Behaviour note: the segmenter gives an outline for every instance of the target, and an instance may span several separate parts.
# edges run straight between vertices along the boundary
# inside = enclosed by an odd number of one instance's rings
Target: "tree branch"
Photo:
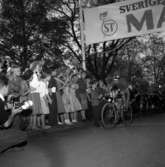
[[[81,59],[80,58],[75,52],[69,44],[63,44],[63,46],[67,47],[74,55],[78,60],[81,64]]]

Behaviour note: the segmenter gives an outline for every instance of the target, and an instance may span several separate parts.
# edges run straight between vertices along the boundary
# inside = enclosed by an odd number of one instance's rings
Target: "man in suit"
[[[2,152],[7,149],[12,147],[17,146],[23,143],[26,143],[27,141],[27,137],[25,133],[21,131],[9,128],[12,124],[15,115],[21,112],[21,109],[16,109],[11,106],[6,107],[5,102],[5,96],[7,96],[8,92],[8,79],[2,74],[0,74],[0,144],[0,152]]]
[[[2,74],[0,74],[0,126],[6,128],[8,128],[11,124],[13,122],[14,116],[20,112],[22,111],[19,109],[15,109],[8,105],[7,107],[5,104],[5,96],[7,96],[8,92],[8,81],[7,77]]]
[[[49,114],[48,120],[50,125],[53,126],[57,125],[58,123],[58,119],[57,104],[56,89],[57,85],[56,78],[55,80],[56,74],[56,69],[52,69],[51,76],[51,78],[50,78],[48,86],[49,90],[49,94],[52,100],[52,102],[53,103],[49,104],[50,113]]]

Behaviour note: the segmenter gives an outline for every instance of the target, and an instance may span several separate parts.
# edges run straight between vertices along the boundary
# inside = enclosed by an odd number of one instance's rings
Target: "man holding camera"
[[[11,129],[10,128],[14,119],[15,115],[20,113],[23,110],[20,108],[16,109],[13,107],[9,105],[6,105],[5,100],[6,95],[7,97],[8,91],[8,79],[2,74],[0,74],[0,153],[4,151],[9,148],[20,145],[21,144],[22,146],[22,144],[27,142],[27,137],[26,133],[23,132],[19,130]]]

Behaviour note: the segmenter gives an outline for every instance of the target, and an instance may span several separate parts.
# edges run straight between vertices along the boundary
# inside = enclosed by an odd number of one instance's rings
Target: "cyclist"
[[[116,104],[117,102],[117,107],[121,107],[121,105],[126,108],[128,108],[130,100],[130,93],[129,89],[130,89],[128,82],[123,78],[118,77],[120,76],[115,76],[114,80],[113,81],[111,90],[111,94],[113,94]]]
[[[127,124],[132,122],[132,109],[130,106],[130,93],[129,89],[131,89],[131,88],[128,83],[124,78],[120,78],[119,76],[116,76],[111,84],[111,88],[109,92],[110,94],[110,101],[106,102],[102,109],[101,110],[101,122],[104,128],[112,127],[118,123],[118,121],[122,120],[123,121],[126,126]]]

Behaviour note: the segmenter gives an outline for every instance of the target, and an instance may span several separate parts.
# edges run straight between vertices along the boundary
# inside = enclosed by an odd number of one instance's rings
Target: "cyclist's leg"
[[[125,125],[128,125],[132,123],[133,117],[132,109],[131,105],[128,105],[127,108],[124,108],[123,113],[123,120]]]
[[[92,106],[93,119],[94,123],[95,126],[99,126],[99,125],[98,121],[99,123],[98,118],[98,105],[94,106]]]

